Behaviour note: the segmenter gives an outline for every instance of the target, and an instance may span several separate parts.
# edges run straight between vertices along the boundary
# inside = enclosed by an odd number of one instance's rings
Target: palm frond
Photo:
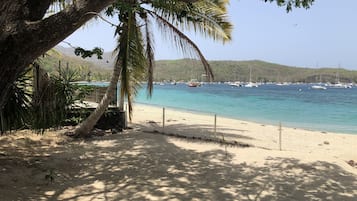
[[[229,22],[227,14],[227,9],[228,1],[224,0],[218,0],[214,1],[210,0],[206,0],[204,1],[200,1],[194,4],[196,9],[192,9],[191,15],[194,20],[191,20],[191,26],[196,30],[200,31],[201,34],[214,39],[215,40],[221,40],[224,42],[231,41],[231,33],[234,26]]]
[[[116,66],[121,66],[120,85],[121,109],[123,109],[123,101],[126,96],[129,108],[130,119],[132,114],[132,107],[133,99],[136,95],[139,87],[145,75],[145,71],[147,63],[143,44],[143,40],[140,28],[137,23],[135,12],[124,12],[125,18],[126,18],[118,29],[120,32],[117,49],[116,47],[116,55],[117,53]]]
[[[148,63],[147,78],[148,79],[147,84],[148,96],[152,97],[154,74],[154,53],[153,40],[151,28],[151,24],[149,20],[148,21],[148,16],[145,16],[144,20],[145,22],[145,27],[146,45],[146,55]]]
[[[192,4],[188,4],[171,0],[171,1],[176,2],[165,6],[163,3],[152,3],[153,11],[172,24],[178,27],[182,30],[189,30],[193,29],[193,31],[198,32],[204,36],[211,38],[215,40],[220,40],[224,42],[231,40],[232,25],[229,21],[227,15],[227,10],[228,0],[203,0]]]
[[[171,41],[175,43],[175,47],[179,48],[183,54],[190,56],[197,56],[200,60],[202,63],[206,73],[210,81],[214,79],[213,73],[211,68],[208,62],[198,47],[193,41],[177,28],[165,19],[159,15],[155,13],[150,11],[149,13],[156,19],[158,23],[157,23],[159,27],[164,34],[165,36],[169,36]]]

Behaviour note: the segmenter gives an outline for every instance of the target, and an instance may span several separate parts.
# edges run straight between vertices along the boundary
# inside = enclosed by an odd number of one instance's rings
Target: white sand
[[[277,126],[265,125],[218,117],[217,137],[213,132],[214,117],[166,109],[165,129],[162,131],[162,108],[151,107],[143,105],[135,105],[134,117],[131,129],[119,134],[97,137],[87,140],[71,140],[56,132],[49,132],[42,136],[31,134],[27,131],[18,132],[14,135],[0,136],[0,200],[73,200],[77,201],[98,200],[126,200],[130,201],[155,200],[210,200],[214,201],[229,200],[249,201],[254,200],[304,201],[309,200],[356,201],[357,193],[357,170],[347,164],[347,160],[357,161],[355,149],[357,144],[357,135],[334,134],[308,131],[283,127],[282,151],[279,150]],[[154,130],[168,134],[176,134],[206,138],[224,137],[226,141],[234,141],[251,144],[251,148],[229,147],[215,143],[171,137],[153,132]],[[52,174],[54,179],[52,184],[45,176]]]
[[[357,161],[357,135],[336,133],[331,133],[284,127],[282,127],[282,133],[281,143],[282,151],[280,151],[279,138],[279,125],[267,125],[227,118],[217,116],[217,121],[216,136],[221,139],[223,136],[225,140],[246,143],[255,147],[247,149],[242,149],[228,148],[229,152],[233,152],[245,161],[263,163],[267,157],[287,157],[296,158],[305,162],[321,161],[325,161],[337,164],[347,170],[357,174],[356,168],[350,166],[345,162],[351,160]],[[209,138],[214,137],[214,115],[207,115],[165,108],[165,129],[162,128],[163,114],[163,108],[140,104],[136,104],[134,110],[133,123],[145,125],[144,130],[156,130],[161,132],[177,134],[189,136],[203,136]],[[191,144],[187,146],[197,151],[211,149],[204,145]],[[179,142],[172,140],[179,144]]]

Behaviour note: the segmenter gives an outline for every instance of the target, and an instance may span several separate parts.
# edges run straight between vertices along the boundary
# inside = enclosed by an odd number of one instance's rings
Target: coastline
[[[187,109],[178,107],[168,106],[163,106],[159,104],[147,103],[135,102],[134,105],[134,109],[135,111],[135,106],[141,106],[139,105],[157,108],[162,110],[162,108],[167,108],[167,109],[176,111],[180,112],[196,114],[198,115],[211,116],[213,117],[215,114],[221,118],[235,120],[245,122],[249,122],[251,123],[264,125],[279,126],[279,121],[273,121],[258,120],[242,119],[238,117],[227,115],[223,115],[217,114],[213,112],[208,112],[192,109]],[[290,124],[283,121],[280,121],[281,122],[283,127],[292,129],[297,130],[295,129],[311,132],[318,132],[326,134],[329,133],[329,134],[346,135],[356,135],[357,137],[357,133],[353,133],[345,132],[323,130],[315,129],[297,125],[288,125]],[[276,124],[273,123],[275,122]]]
[[[355,147],[357,143],[357,135],[350,134],[313,131],[302,129],[282,126],[282,151],[280,151],[279,138],[279,126],[259,123],[217,116],[217,136],[222,137],[226,140],[231,140],[251,145],[251,148],[245,149],[238,149],[239,155],[243,152],[248,156],[245,160],[259,162],[265,161],[267,157],[279,157],[296,158],[305,162],[322,161],[330,162],[338,165],[351,172],[357,173],[357,169],[351,167],[346,163],[351,160],[357,161],[357,155],[355,152]],[[162,107],[143,104],[135,103],[132,123],[144,126],[144,131],[155,131],[188,136],[205,137],[210,137],[214,132],[214,115],[178,110],[174,108],[165,108],[165,129],[162,128]]]
[[[338,129],[333,126],[331,129],[331,127],[324,130],[317,128],[322,126],[320,125],[314,128],[311,128],[311,125],[298,124],[298,123],[281,120],[282,125],[287,128],[303,130],[315,132],[328,133],[336,134],[340,134],[357,135],[357,130],[354,132],[356,133],[339,131]],[[179,111],[190,113],[206,115],[211,115],[213,116],[217,113],[213,112],[208,112],[201,110],[190,109],[178,107],[170,106],[163,106],[159,104],[149,103],[136,102],[133,104],[138,105],[145,105],[151,107],[163,108],[163,107],[174,110]],[[274,121],[270,120],[270,121],[263,119],[256,120],[250,119],[243,119],[241,118],[236,116],[220,114],[218,112],[217,116],[219,116],[223,118],[232,119],[246,122],[250,122],[258,124],[271,125],[279,125],[279,121]],[[329,127],[331,125],[325,125],[325,127]]]

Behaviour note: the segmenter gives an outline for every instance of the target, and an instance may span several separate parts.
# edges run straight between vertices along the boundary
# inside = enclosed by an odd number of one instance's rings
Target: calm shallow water
[[[137,97],[135,102],[140,103],[169,107],[215,114],[239,119],[271,124],[277,124],[281,121],[284,126],[303,128],[313,130],[348,133],[357,134],[357,88],[347,89],[339,89],[315,90],[311,89],[311,85],[291,85],[287,86],[263,85],[257,88],[240,88],[222,84],[208,84],[201,87],[194,88],[188,87],[183,84],[172,85],[167,84],[165,85],[155,85],[154,92],[152,98],[148,100],[145,88],[141,89]]]

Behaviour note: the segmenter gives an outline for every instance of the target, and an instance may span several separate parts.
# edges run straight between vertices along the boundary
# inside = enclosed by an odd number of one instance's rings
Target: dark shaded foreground
[[[118,200],[262,200],[334,200],[355,201],[357,196],[357,176],[342,169],[336,165],[325,162],[303,163],[296,159],[282,158],[270,158],[268,163],[261,167],[250,165],[237,161],[233,164],[231,160],[232,156],[219,149],[203,152],[198,152],[181,148],[172,143],[167,136],[133,131],[129,134],[120,134],[96,138],[85,141],[78,140],[61,143],[55,148],[48,148],[49,141],[35,141],[25,138],[12,142],[7,138],[0,138],[0,200]],[[200,143],[196,141],[187,143]],[[53,183],[49,178],[53,177]]]

